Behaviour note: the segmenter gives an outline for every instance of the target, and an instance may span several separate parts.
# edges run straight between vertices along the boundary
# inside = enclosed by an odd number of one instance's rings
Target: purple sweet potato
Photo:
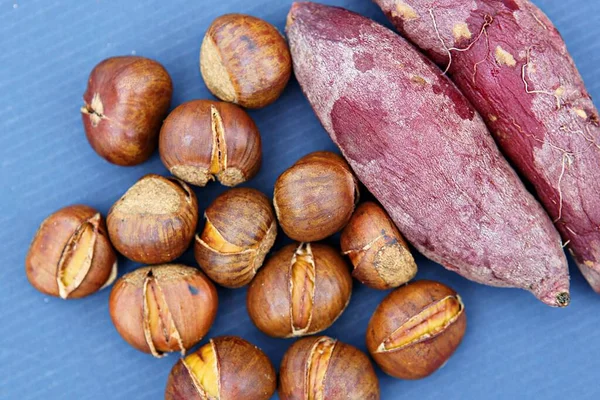
[[[366,187],[374,194],[409,241],[426,256],[469,279],[494,286],[517,287],[529,290],[543,302],[552,306],[565,306],[569,301],[569,279],[567,266],[559,235],[541,206],[526,189],[501,154],[481,118],[466,99],[442,72],[398,35],[368,19],[343,9],[308,3],[295,3],[289,15],[287,29],[296,76],[321,122]]]
[[[453,80],[483,117],[500,147],[516,168],[535,188],[540,199],[561,233],[583,274],[595,290],[600,293],[600,128],[598,114],[559,33],[543,12],[527,0],[376,0],[401,33],[423,50],[449,73]]]

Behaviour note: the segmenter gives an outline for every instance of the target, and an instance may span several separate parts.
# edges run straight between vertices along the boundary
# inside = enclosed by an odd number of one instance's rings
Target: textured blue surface
[[[156,360],[129,347],[117,334],[110,321],[107,305],[108,290],[79,301],[62,301],[39,294],[26,281],[23,262],[30,241],[42,219],[67,203],[86,203],[104,212],[141,176],[150,172],[167,174],[157,155],[139,167],[121,168],[106,163],[91,150],[84,136],[79,110],[89,72],[98,61],[113,55],[136,54],[155,58],[164,64],[174,79],[174,106],[191,99],[210,97],[198,71],[198,54],[202,37],[212,19],[226,12],[242,12],[262,17],[282,29],[291,0],[106,1],[0,0],[0,399],[161,399],[169,371],[178,356]],[[447,365],[428,379],[414,382],[396,380],[379,373],[383,399],[600,399],[600,299],[585,283],[576,268],[572,268],[572,305],[565,310],[549,309],[524,291],[490,288],[472,283],[420,257],[419,278],[434,278],[453,286],[465,299],[469,328],[462,345]],[[303,154],[320,149],[334,149],[294,80],[280,100],[266,109],[251,112],[263,135],[264,164],[260,174],[248,184],[271,195],[275,178]],[[560,29],[593,96],[600,97],[600,19],[600,1],[535,0]],[[245,307],[245,290],[219,290],[221,308],[210,335],[237,334],[262,347],[277,367],[290,341],[270,339],[258,331],[249,320]],[[327,333],[364,350],[364,333],[369,317],[384,294],[356,284],[349,308]],[[326,3],[344,6],[385,23],[382,13],[368,0],[331,0]],[[214,183],[198,192],[201,211],[224,188]],[[121,274],[138,266],[121,260]],[[181,260],[194,265],[193,257],[189,251]],[[285,243],[281,234],[276,247]]]

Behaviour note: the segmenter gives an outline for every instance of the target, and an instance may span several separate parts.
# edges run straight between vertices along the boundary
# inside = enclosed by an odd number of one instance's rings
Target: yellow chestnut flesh
[[[401,326],[387,339],[382,344],[382,351],[399,349],[413,343],[427,339],[442,331],[459,316],[462,311],[463,306],[458,296],[449,296],[444,299],[428,307],[415,316],[409,319],[406,323]]]
[[[323,400],[324,381],[336,341],[328,337],[324,337],[317,342],[313,349],[308,366],[308,400]]]
[[[219,392],[218,384],[219,380],[218,372],[217,359],[213,346],[209,343],[201,347],[198,351],[187,356],[183,361],[193,378],[196,385],[207,395],[214,398],[218,398]]]
[[[116,277],[117,271],[117,258],[106,233],[106,228],[101,215],[95,209],[82,205],[72,205],[64,208],[49,216],[40,226],[31,244],[25,261],[27,277],[32,285],[41,292],[66,299],[83,297],[95,292],[112,283]]]
[[[310,324],[315,293],[315,265],[312,253],[309,246],[308,248],[299,247],[292,261],[291,272],[291,296],[293,332],[306,330]]]
[[[81,274],[85,275],[91,264],[96,236],[92,225],[85,222],[81,229],[75,233],[74,237],[70,244],[73,248],[71,253],[66,252],[71,255],[63,262],[59,271],[59,285],[61,290],[66,293],[66,288],[70,288],[78,279],[81,279]]]
[[[233,336],[215,337],[208,343],[195,352],[180,360],[173,366],[166,385],[165,400],[267,400],[271,398],[276,389],[276,373],[268,357],[258,348],[251,343],[241,338]]]
[[[144,324],[144,331],[148,345],[153,349],[153,353],[157,353],[155,339],[153,338],[160,338],[166,342],[168,347],[172,347],[179,348],[182,353],[185,353],[185,348],[181,340],[181,337],[174,323],[171,311],[170,311],[163,293],[157,281],[152,274],[144,282],[144,308],[143,312],[145,317],[143,322]],[[173,344],[169,343],[176,342]]]
[[[227,241],[216,228],[208,218],[207,218],[205,226],[202,237],[203,242],[208,247],[215,251],[223,253],[236,253],[240,252],[245,249]]]

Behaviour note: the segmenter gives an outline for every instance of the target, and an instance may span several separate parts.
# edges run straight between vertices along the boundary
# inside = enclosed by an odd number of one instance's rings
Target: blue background
[[[102,59],[115,55],[138,54],[159,60],[169,70],[174,82],[173,107],[190,99],[211,97],[199,74],[198,59],[201,38],[215,16],[232,11],[256,15],[283,29],[291,0],[106,1],[0,0],[0,399],[160,399],[176,354],[159,360],[128,347],[112,326],[107,309],[108,289],[79,301],[64,301],[38,294],[26,281],[23,262],[30,241],[40,223],[48,214],[70,203],[86,203],[104,213],[140,177],[149,172],[167,174],[156,153],[149,162],[131,169],[109,165],[94,153],[85,139],[79,111],[89,72]],[[470,282],[419,256],[419,278],[437,279],[454,287],[465,299],[469,328],[461,346],[446,366],[429,378],[417,382],[396,380],[379,373],[383,399],[534,399],[600,399],[600,298],[585,283],[577,269],[572,267],[572,304],[566,309],[550,309],[524,291],[484,287]],[[280,101],[264,109],[250,112],[263,134],[264,164],[260,172],[248,185],[271,195],[276,176],[309,151],[334,148],[309,107],[296,82],[292,81]],[[600,97],[599,1],[535,1],[559,27],[593,96]],[[262,347],[277,368],[290,341],[269,339],[251,324],[245,309],[245,290],[220,290],[220,311],[209,336],[237,334]],[[365,350],[364,333],[369,317],[385,294],[356,284],[352,300],[345,314],[326,333]],[[368,0],[331,0],[326,3],[342,5],[388,25],[379,9]],[[225,188],[213,184],[197,191],[201,210]],[[121,259],[120,275],[139,267],[135,264]],[[192,254],[188,252],[181,261],[195,265]],[[286,243],[281,234],[275,247]]]

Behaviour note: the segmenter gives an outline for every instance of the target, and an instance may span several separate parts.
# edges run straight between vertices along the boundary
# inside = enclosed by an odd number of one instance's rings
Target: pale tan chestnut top
[[[359,192],[357,182],[349,166],[343,158],[335,153],[324,151],[319,151],[307,155],[301,158],[291,167],[279,176],[275,184],[273,201],[278,219],[283,230],[292,239],[303,242],[319,241],[338,232],[347,224],[351,217],[355,206],[359,199]]]
[[[193,100],[179,106],[169,114],[161,129],[159,144],[160,155],[163,162],[172,174],[185,181],[198,186],[204,186],[210,181],[215,179],[227,186],[235,186],[254,177],[260,168],[262,156],[260,134],[253,120],[244,110],[234,104],[205,100]]]
[[[185,183],[173,178],[166,178],[158,175],[150,174],[143,177],[133,186],[114,204],[109,212],[107,219],[108,230],[112,241],[117,250],[127,257],[135,261],[150,264],[157,264],[171,261],[178,257],[186,250],[194,235],[198,217],[197,200],[195,194]]]
[[[203,39],[200,56],[201,72],[207,86],[212,93],[222,100],[235,103],[248,108],[260,108],[272,103],[280,96],[291,76],[291,57],[286,41],[274,26],[265,21],[255,17],[239,14],[228,14],[219,17],[212,23]]]
[[[343,254],[348,255],[354,267],[353,276],[364,284],[376,289],[384,290],[402,285],[409,281],[416,275],[417,266],[407,244],[389,216],[382,207],[372,202],[366,202],[358,206],[348,224],[342,232],[340,241]]]
[[[123,276],[114,285],[109,302],[110,314],[116,329],[127,342],[139,350],[159,357],[166,352],[178,351],[185,355],[185,351],[201,340],[210,328],[216,315],[218,304],[217,292],[214,286],[206,276],[195,268],[174,264],[141,268]]]
[[[90,207],[81,205],[74,205],[62,209],[49,216],[40,226],[32,242],[25,261],[27,277],[32,285],[41,292],[66,299],[83,297],[95,292],[112,283],[116,277],[117,271],[117,262],[116,255],[108,239],[104,222],[99,212]]]
[[[225,336],[212,339],[197,351],[178,361],[170,372],[165,395],[165,400],[212,400],[216,399],[225,400],[269,400],[276,390],[276,373],[268,357],[258,348],[242,338],[231,336]]]
[[[281,400],[313,400],[336,399],[365,400],[379,400],[379,384],[374,370],[367,356],[358,349],[328,337],[323,336],[304,338],[299,340],[292,345],[285,354],[281,364],[279,392]]]
[[[344,311],[350,300],[352,288],[352,280],[346,263],[334,249],[322,244],[301,243],[286,246],[270,258],[251,283],[247,295],[247,307],[251,319],[260,330],[273,337],[295,337],[317,333],[331,326]]]
[[[277,234],[277,225],[275,215],[269,200],[264,194],[257,190],[249,188],[235,188],[227,191],[216,198],[205,211],[206,224],[202,233],[197,235],[194,249],[197,262],[205,273],[214,281],[222,286],[235,288],[243,286],[249,283],[262,265],[266,255],[273,245]]]

